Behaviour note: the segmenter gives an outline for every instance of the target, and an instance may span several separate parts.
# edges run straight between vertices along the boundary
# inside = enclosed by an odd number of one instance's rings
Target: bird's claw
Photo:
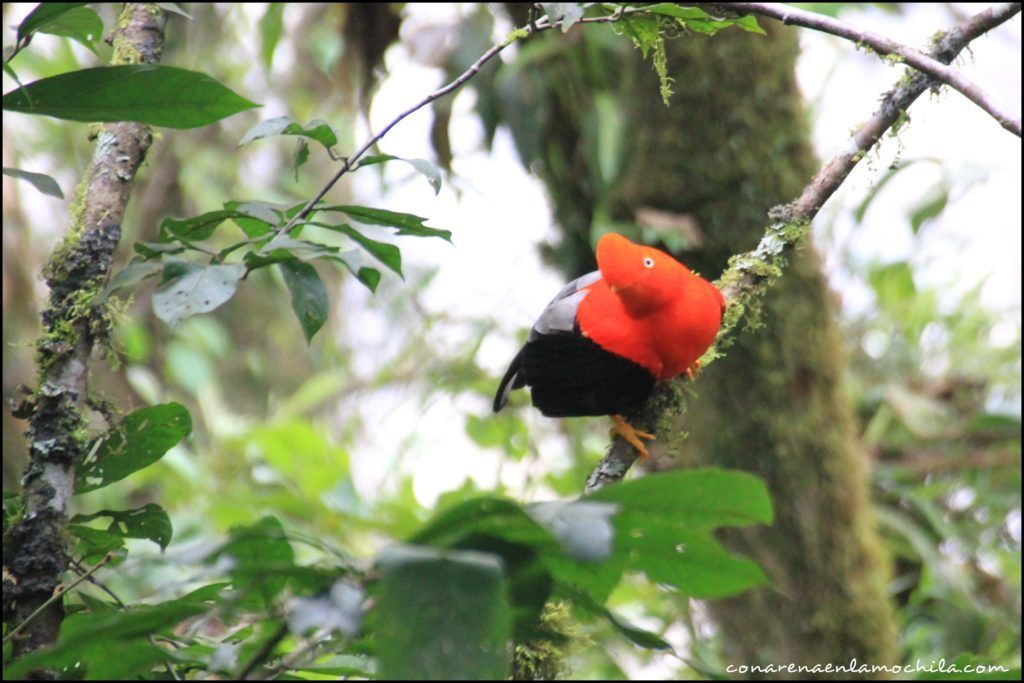
[[[684,375],[686,376],[689,381],[693,381],[699,376],[701,369],[701,365],[700,360],[697,360],[689,367],[684,371]]]
[[[636,449],[639,456],[643,459],[649,458],[650,454],[641,439],[651,440],[655,439],[655,435],[638,430],[624,420],[621,416],[613,415],[612,418],[615,424],[609,432],[613,435],[619,435]]]

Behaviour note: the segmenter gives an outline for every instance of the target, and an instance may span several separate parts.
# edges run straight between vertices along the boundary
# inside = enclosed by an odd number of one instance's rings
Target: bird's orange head
[[[599,271],[609,287],[634,314],[642,314],[669,305],[680,297],[689,278],[695,277],[691,271],[670,255],[653,247],[636,244],[616,233],[605,233],[598,242],[596,252]]]

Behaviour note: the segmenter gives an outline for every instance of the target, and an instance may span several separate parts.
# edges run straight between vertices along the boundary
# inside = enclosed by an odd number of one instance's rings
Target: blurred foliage
[[[57,647],[10,664],[5,642],[5,676],[17,677],[35,666],[63,666],[67,677],[240,675],[259,665],[267,676],[313,679],[406,675],[414,670],[480,675],[504,670],[506,653],[488,645],[515,634],[514,670],[532,662],[558,672],[567,656],[573,677],[622,678],[655,664],[675,677],[725,677],[721,644],[698,599],[731,594],[761,580],[756,565],[723,553],[711,532],[720,525],[765,522],[771,511],[759,481],[715,470],[650,476],[567,507],[545,508],[531,501],[574,498],[607,442],[590,421],[546,422],[525,409],[486,414],[496,379],[480,362],[485,339],[511,333],[494,322],[432,311],[422,303],[433,273],[388,251],[388,230],[430,230],[422,221],[339,204],[337,212],[372,225],[360,230],[310,224],[305,230],[328,245],[360,247],[403,278],[358,275],[366,265],[353,257],[354,278],[326,269],[313,304],[284,272],[255,268],[224,307],[168,327],[152,311],[152,288],[138,283],[165,270],[143,267],[123,277],[134,294],[117,334],[119,369],[93,367],[92,387],[119,409],[91,414],[99,454],[140,442],[154,465],[90,469],[97,485],[74,500],[75,559],[67,583],[104,564],[66,595],[67,616]],[[877,296],[870,315],[847,321],[852,362],[848,385],[859,408],[864,449],[875,460],[876,509],[896,565],[891,592],[900,605],[906,660],[970,657],[1020,667],[1020,326],[979,305],[977,287],[951,303],[938,291],[917,285],[912,263],[849,265]],[[191,4],[193,20],[171,19],[166,63],[203,71],[288,118],[243,114],[194,132],[162,131],[130,204],[120,262],[130,268],[130,244],[194,245],[185,231],[214,229],[176,217],[226,213],[251,241],[267,212],[293,210],[333,172],[331,155],[313,149],[305,166],[273,133],[350,150],[389,45],[398,38],[397,6],[385,4],[388,22],[355,5],[301,7],[274,2],[266,8]],[[64,223],[60,207],[45,207],[4,187],[5,395],[34,376],[26,343],[37,334],[35,273]],[[84,127],[42,118],[5,135],[5,156],[50,173],[68,188],[91,154]],[[440,405],[461,420],[444,427],[465,435],[465,446],[498,463],[493,486],[470,477],[432,502],[416,494],[417,466],[446,467],[424,424]],[[495,97],[523,83],[514,76],[560,43],[528,42],[506,66],[481,73],[477,106],[488,145],[499,125]],[[19,73],[47,76],[105,62],[109,48],[97,41],[98,60],[65,39],[37,39],[14,61]],[[459,74],[492,42],[493,20],[483,10],[467,9],[434,61]],[[601,159],[602,184],[615,182],[620,122],[614,98],[598,96],[588,148]],[[963,185],[951,176],[906,221],[920,240]],[[5,415],[5,491],[24,465],[23,424]],[[452,102],[441,100],[432,134],[440,167],[452,169],[447,127]],[[377,450],[374,431],[394,426],[387,413],[410,417],[393,453]],[[4,528],[20,514],[17,496],[4,495]],[[323,332],[295,322],[294,313],[311,309]],[[478,659],[450,656],[466,643],[485,646]],[[629,44],[602,30],[611,54]],[[436,169],[404,160],[434,184]],[[424,650],[423,633],[451,639]],[[425,593],[445,589],[452,599],[423,600]],[[705,566],[675,561],[688,556],[714,560]],[[508,125],[530,126],[528,109]],[[187,407],[190,429],[184,429],[177,405]],[[708,502],[702,520],[688,506]],[[247,63],[225,44],[253,54]],[[372,41],[359,26],[379,27]],[[238,148],[243,137],[267,139]],[[870,217],[870,195],[858,214]],[[134,264],[152,263],[144,250]]]

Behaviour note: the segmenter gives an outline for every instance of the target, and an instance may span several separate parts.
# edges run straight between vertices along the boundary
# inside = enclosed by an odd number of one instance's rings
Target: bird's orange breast
[[[648,370],[659,380],[669,379],[682,373],[692,366],[714,341],[721,323],[722,307],[721,295],[714,286],[695,276],[677,291],[670,304],[637,315],[630,312],[618,295],[602,280],[594,284],[579,306],[578,319],[581,333],[606,350],[634,361]]]

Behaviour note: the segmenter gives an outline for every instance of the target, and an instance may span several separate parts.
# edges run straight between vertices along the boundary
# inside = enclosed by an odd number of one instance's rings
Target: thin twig
[[[344,159],[342,166],[335,174],[305,206],[301,211],[275,232],[275,236],[287,232],[312,212],[316,205],[337,182],[347,173],[353,170],[356,162],[403,120],[432,102],[457,90],[476,75],[480,69],[507,47],[521,38],[555,28],[561,25],[562,21],[549,22],[546,17],[523,26],[512,32],[506,40],[493,46],[480,57],[464,72],[454,80],[429,94],[391,120],[381,131],[374,135],[353,154]],[[580,24],[614,23],[631,14],[643,13],[643,8],[628,8],[607,16],[599,17],[581,18],[575,23]]]
[[[71,583],[66,586],[59,586],[54,590],[52,595],[45,601],[34,611],[4,637],[2,642],[6,644],[43,612],[47,608],[62,597],[66,593],[74,588],[84,581],[90,578],[98,569],[113,559],[113,552],[108,552],[99,562],[85,572]]]
[[[288,634],[288,625],[282,624],[274,634],[269,638],[241,671],[238,677],[239,680],[245,680],[255,669],[269,658],[275,648]]]
[[[772,258],[780,269],[783,250],[792,249],[808,230],[810,223],[825,202],[845,180],[853,169],[882,136],[905,118],[907,107],[938,81],[923,72],[915,72],[908,80],[900,82],[885,94],[877,111],[851,138],[845,147],[825,164],[795,201],[770,213],[773,222],[768,228],[757,249],[735,258],[721,279],[723,295],[731,305],[772,283],[747,266],[753,261],[766,264]],[[1000,5],[976,14],[963,24],[935,38],[930,51],[931,58],[949,64],[972,40],[1005,22],[1021,11],[1020,5]],[[584,493],[589,493],[622,479],[636,460],[636,450],[617,436],[608,453],[588,477]],[[654,430],[660,416],[667,412],[680,412],[682,404],[681,380],[673,380],[659,386],[652,398],[636,418],[637,426],[646,431]],[[737,325],[738,318],[720,330],[714,346],[719,347],[728,342]],[[705,367],[714,361],[715,354],[704,360]],[[800,230],[784,231],[786,226],[799,226]]]
[[[781,21],[785,24],[795,25],[840,37],[869,47],[881,56],[892,55],[921,72],[925,73],[957,90],[991,116],[1004,128],[1021,138],[1021,120],[1001,108],[975,83],[958,70],[918,50],[868,30],[863,30],[833,18],[780,3],[736,2],[724,4],[698,4],[718,11],[761,15]]]

